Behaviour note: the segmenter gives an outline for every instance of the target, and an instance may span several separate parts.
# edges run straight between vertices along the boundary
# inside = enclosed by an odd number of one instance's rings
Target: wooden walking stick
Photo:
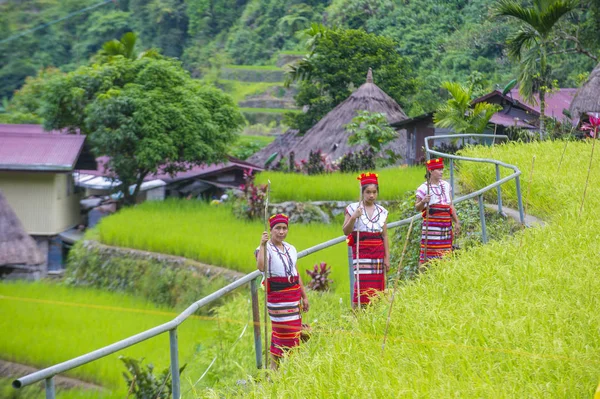
[[[394,284],[390,306],[388,313],[387,318],[382,347],[382,356],[384,352],[388,330],[395,296],[397,287],[399,281],[400,273],[403,264],[403,260],[406,252],[408,242],[413,228],[414,218],[412,218],[410,223],[404,245],[400,261],[399,260],[397,275]]]
[[[429,225],[429,204],[430,200],[429,200],[426,205],[425,231],[426,238],[425,236],[424,256],[423,265],[427,262],[428,241]],[[431,195],[430,194],[430,179],[431,173],[429,170],[427,173],[427,178],[426,182],[427,186],[427,196]],[[421,264],[419,267],[419,271],[421,271]]]
[[[361,307],[361,303],[360,282],[360,258],[359,254],[360,244],[360,222],[357,230],[356,247],[356,283],[357,291],[358,309],[362,308]],[[362,186],[359,187],[360,192],[359,197],[358,208],[360,208],[362,200]]]
[[[267,254],[267,247],[265,244],[264,253],[264,261],[265,283],[264,306],[264,324],[265,346],[265,368],[269,367],[268,366],[268,355],[269,351],[268,346],[268,328],[267,324],[268,316],[268,308],[267,303],[269,287],[267,261],[268,263]],[[270,239],[270,231],[268,221],[268,208],[270,189],[271,182],[268,179],[267,190],[265,199],[264,216],[264,227]]]

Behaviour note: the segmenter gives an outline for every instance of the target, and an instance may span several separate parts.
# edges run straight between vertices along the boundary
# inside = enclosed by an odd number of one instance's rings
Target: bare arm
[[[265,230],[262,235],[261,237],[261,241],[258,252],[256,256],[257,265],[257,269],[262,272],[264,272],[265,266],[264,260],[265,260],[266,243],[268,240],[268,234]]]
[[[301,300],[302,300],[301,304],[301,308],[303,312],[307,312],[309,309],[309,304],[304,285],[302,280],[298,272],[299,277],[299,283],[301,290]],[[297,272],[299,271],[296,267]]]
[[[431,196],[427,195],[423,198],[417,197],[417,200],[415,204],[415,209],[420,212],[423,211],[429,202],[430,201],[430,197]]]
[[[351,234],[354,229],[355,222],[357,218],[359,218],[362,214],[362,206],[359,205],[352,215],[350,215],[346,214],[343,226],[343,232],[346,236]]]

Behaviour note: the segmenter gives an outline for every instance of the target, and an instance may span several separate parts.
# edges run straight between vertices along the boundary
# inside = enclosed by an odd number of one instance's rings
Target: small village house
[[[40,125],[0,125],[0,189],[6,202],[22,225],[24,231],[35,239],[44,258],[43,264],[51,271],[61,269],[64,248],[60,235],[81,224],[80,205],[81,194],[74,184],[73,171],[78,168],[95,167],[95,163],[88,151],[84,151],[85,135],[64,134],[57,132],[44,132]]]
[[[494,127],[484,133],[491,134],[504,134],[508,128],[518,128],[532,131],[538,129],[540,114],[539,100],[533,105],[525,101],[518,93],[518,89],[514,88],[505,94],[498,90],[493,91],[472,101],[474,103],[485,102],[502,105],[502,109],[491,117],[490,124]],[[424,148],[424,137],[451,134],[451,129],[435,127],[433,120],[434,113],[430,112],[416,117],[400,121],[391,125],[397,129],[406,131],[407,148],[405,162],[409,164],[415,164],[423,161],[425,157]],[[546,99],[546,116],[562,121],[566,118],[564,111],[568,110],[577,89],[571,88],[564,88],[552,93],[548,93]],[[437,140],[435,144],[439,144],[443,141]]]

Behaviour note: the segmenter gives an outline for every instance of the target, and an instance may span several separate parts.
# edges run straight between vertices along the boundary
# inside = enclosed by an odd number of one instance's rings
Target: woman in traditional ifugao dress
[[[417,188],[415,208],[423,213],[423,222],[419,265],[424,265],[429,259],[439,258],[452,251],[454,235],[460,232],[460,223],[455,209],[452,202],[452,189],[449,183],[442,179],[444,166],[442,157],[426,161],[426,181]]]
[[[309,304],[304,287],[296,266],[297,258],[297,252],[294,246],[284,241],[288,233],[288,217],[283,214],[277,214],[270,217],[269,221],[271,232],[270,241],[267,231],[263,232],[259,246],[255,253],[257,261],[257,268],[266,275],[265,289],[267,290],[267,306],[272,325],[272,330],[270,351],[271,355],[271,368],[276,368],[280,359],[286,351],[299,345],[302,326],[301,311],[306,312],[309,308]],[[267,254],[267,265],[264,257],[265,249]]]
[[[363,173],[357,178],[360,182],[361,192],[361,201],[348,205],[345,212],[345,220],[343,226],[343,232],[348,238],[348,245],[352,247],[353,269],[355,279],[353,293],[353,308],[356,308],[357,304],[364,305],[369,303],[372,296],[385,289],[386,282],[385,274],[389,269],[390,265],[389,258],[389,246],[387,230],[387,221],[388,211],[376,203],[379,192],[378,174],[372,173]]]

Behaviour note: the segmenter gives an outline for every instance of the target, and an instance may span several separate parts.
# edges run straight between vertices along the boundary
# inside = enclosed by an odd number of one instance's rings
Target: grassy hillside
[[[599,266],[594,232],[600,228],[600,218],[595,210],[600,204],[600,190],[596,183],[600,178],[600,160],[594,162],[584,214],[578,219],[577,214],[586,175],[591,147],[590,143],[569,143],[560,173],[555,173],[564,147],[562,142],[531,144],[512,144],[493,149],[477,147],[464,152],[471,156],[492,157],[520,166],[526,183],[533,154],[537,157],[530,188],[525,184],[524,193],[529,190],[530,212],[546,216],[550,222],[545,228],[528,229],[506,239],[456,254],[453,258],[435,265],[428,273],[400,288],[393,309],[387,344],[382,354],[382,344],[389,304],[389,296],[356,318],[349,310],[347,303],[335,294],[311,296],[312,309],[304,319],[311,323],[315,332],[310,341],[283,363],[281,370],[270,376],[272,383],[251,383],[242,389],[223,384],[217,393],[204,392],[203,397],[227,396],[304,398],[308,397],[361,398],[402,397],[527,398],[539,397],[556,398],[592,397],[600,378],[598,353],[600,349],[599,279],[595,278]],[[460,175],[477,182],[472,188],[480,188],[485,170],[463,163]],[[229,317],[236,317],[235,303],[227,309]],[[254,371],[247,369],[236,374],[237,379]]]

